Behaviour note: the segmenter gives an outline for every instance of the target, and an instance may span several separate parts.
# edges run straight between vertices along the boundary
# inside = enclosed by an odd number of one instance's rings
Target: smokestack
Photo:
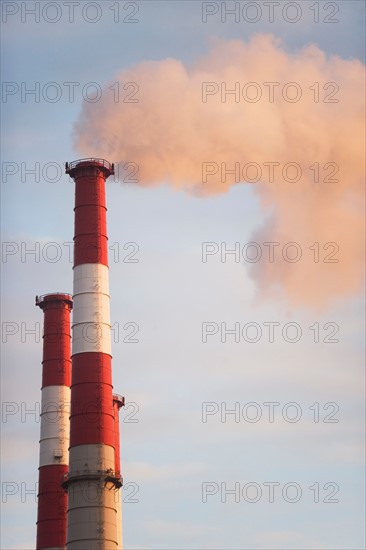
[[[113,394],[114,418],[114,430],[115,452],[115,468],[116,476],[121,477],[120,456],[120,439],[119,418],[119,414],[120,408],[125,405],[125,398],[117,394]],[[118,549],[122,549],[122,496],[121,491],[118,493],[117,510],[117,539]]]
[[[37,526],[37,539],[36,546],[37,550],[45,549],[64,550],[66,542],[66,522],[67,496],[61,485],[68,468],[69,419],[71,359],[70,352],[70,312],[72,308],[72,297],[68,294],[54,293],[36,297],[36,305],[40,307],[44,313],[43,353],[41,420],[38,509]]]
[[[115,419],[112,394],[110,309],[105,190],[105,181],[114,171],[114,166],[105,160],[93,158],[78,160],[66,165],[66,172],[75,180],[74,290],[74,310],[72,328],[72,374],[71,397],[69,471],[66,483],[68,490],[67,535],[67,550],[96,550],[118,548],[117,515],[118,490],[122,484],[121,476],[115,471],[115,440],[114,425]]]

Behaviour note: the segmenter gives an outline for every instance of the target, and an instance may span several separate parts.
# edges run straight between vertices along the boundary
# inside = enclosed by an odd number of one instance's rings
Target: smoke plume
[[[360,61],[329,57],[314,44],[289,54],[273,35],[256,35],[247,43],[240,41],[217,41],[208,54],[189,67],[175,59],[143,62],[118,74],[114,81],[119,83],[119,98],[115,96],[116,84],[106,88],[99,103],[85,103],[75,129],[75,147],[82,155],[104,157],[120,164],[130,162],[137,163],[139,184],[145,186],[167,183],[173,187],[201,196],[226,192],[233,184],[250,184],[259,197],[264,216],[251,236],[263,249],[262,259],[250,264],[250,272],[257,284],[258,294],[268,299],[284,295],[292,305],[306,305],[317,308],[328,305],[336,298],[359,292],[362,288],[363,272],[363,247],[364,107],[364,66]],[[270,247],[262,242],[273,243],[273,262],[269,258]],[[299,246],[286,246],[293,241]]]

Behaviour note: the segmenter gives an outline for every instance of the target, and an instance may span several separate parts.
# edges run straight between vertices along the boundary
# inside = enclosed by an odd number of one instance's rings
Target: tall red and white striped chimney
[[[44,317],[42,386],[40,452],[37,530],[37,539],[36,546],[37,550],[45,549],[64,550],[66,542],[66,521],[67,497],[61,485],[68,468],[69,424],[70,402],[71,363],[70,344],[70,312],[72,308],[72,297],[68,294],[54,293],[36,297],[36,304],[44,311]]]
[[[118,491],[122,484],[120,473],[116,472],[115,457],[114,407],[112,393],[110,308],[105,189],[105,181],[114,171],[113,165],[102,159],[81,159],[66,165],[66,172],[75,180],[74,290],[73,300],[74,306],[72,329],[72,370],[69,469],[66,485],[68,490],[67,533],[67,550],[108,550],[121,548],[117,527]]]

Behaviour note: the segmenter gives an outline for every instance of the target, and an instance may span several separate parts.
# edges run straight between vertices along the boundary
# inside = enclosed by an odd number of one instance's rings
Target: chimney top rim
[[[65,163],[65,173],[72,175],[71,172],[78,168],[84,168],[89,166],[93,166],[98,167],[103,169],[110,175],[114,175],[114,164],[109,162],[105,159],[99,158],[84,158],[82,159],[78,159],[74,161]]]

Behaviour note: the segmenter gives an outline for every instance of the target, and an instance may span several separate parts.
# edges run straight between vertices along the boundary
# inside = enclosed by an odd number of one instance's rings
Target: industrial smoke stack
[[[55,293],[36,297],[36,305],[40,307],[44,313],[44,321],[42,373],[42,400],[41,405],[39,482],[36,550],[47,549],[64,550],[66,542],[66,521],[67,497],[61,485],[68,468],[69,424],[71,368],[70,339],[70,312],[72,308],[72,299],[69,294]]]
[[[66,172],[75,180],[74,290],[74,309],[72,327],[72,368],[69,470],[65,485],[68,491],[67,530],[67,550],[104,550],[119,549],[121,544],[118,525],[118,490],[122,484],[120,473],[116,471],[115,452],[115,418],[112,391],[111,360],[111,339],[109,281],[106,218],[105,181],[114,171],[113,165],[102,159],[84,159],[66,164]]]

